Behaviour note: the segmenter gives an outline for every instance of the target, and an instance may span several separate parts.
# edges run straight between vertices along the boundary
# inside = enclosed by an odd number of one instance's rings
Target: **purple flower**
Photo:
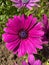
[[[22,62],[22,65],[42,65],[40,60],[39,59],[37,60],[36,61],[33,55],[29,55],[28,59],[28,63],[25,61]]]
[[[4,28],[5,33],[2,35],[4,42],[6,42],[6,46],[8,50],[11,50],[14,54],[18,53],[18,56],[22,56],[26,54],[26,53],[29,54],[34,53],[32,54],[37,54],[37,52],[36,48],[41,49],[42,49],[42,42],[41,37],[43,36],[44,32],[42,30],[42,23],[41,22],[37,23],[37,18],[32,16],[33,15],[29,15],[28,17],[24,15],[20,16],[15,16],[12,18],[10,18],[6,24],[6,26],[8,27]]]
[[[42,19],[43,25],[44,34],[43,39],[42,39],[44,43],[48,43],[49,41],[49,24],[47,16],[44,14]]]
[[[31,10],[32,8],[32,6],[40,6],[35,3],[41,1],[39,0],[10,0],[15,3],[12,5],[18,8],[26,7]]]

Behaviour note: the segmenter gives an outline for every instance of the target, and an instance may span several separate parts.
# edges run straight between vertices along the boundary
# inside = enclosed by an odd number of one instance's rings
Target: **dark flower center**
[[[22,0],[22,3],[28,3],[30,1],[28,0]]]
[[[23,30],[19,32],[19,34],[20,38],[24,39],[27,38],[28,35],[26,31]]]

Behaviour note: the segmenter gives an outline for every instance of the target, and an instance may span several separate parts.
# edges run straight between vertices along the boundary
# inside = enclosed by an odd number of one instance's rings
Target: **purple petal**
[[[6,47],[7,49],[13,51],[16,47],[17,49],[17,47],[19,44],[20,40],[17,39],[16,41],[8,43],[6,43]],[[17,51],[17,50],[16,49],[16,51]]]
[[[37,54],[37,50],[36,49],[33,45],[32,42],[28,39],[29,40],[25,41],[25,43],[24,43],[26,48],[26,52],[29,54],[30,54],[32,53]]]
[[[18,40],[18,36],[17,35],[7,34],[9,33],[5,33],[2,35],[4,42],[11,42],[16,40],[17,38]]]
[[[28,58],[28,62],[32,65],[33,65],[33,64],[35,61],[35,59],[33,55],[29,55]]]
[[[13,2],[19,3],[19,0],[10,0]]]
[[[44,32],[42,31],[42,27],[41,23],[39,23],[35,25],[29,32],[29,36],[34,37],[40,37],[44,35]]]
[[[30,0],[30,2],[39,2],[41,0]]]
[[[40,22],[38,22],[34,27],[33,29],[40,30],[42,30],[43,26],[44,25]]]
[[[25,21],[25,29],[29,29],[28,28],[30,25],[33,18],[33,16],[31,15],[27,17]]]
[[[7,26],[11,28],[9,29],[15,30],[13,31],[18,32],[22,27],[21,23],[22,23],[20,18],[17,17],[19,16],[14,16],[14,18],[12,19],[8,19],[8,23],[6,23]]]
[[[44,13],[42,21],[45,27],[47,28],[48,23],[48,19],[46,15]]]
[[[7,27],[3,29],[5,30],[4,31],[7,33],[15,35],[18,34],[14,31],[12,31],[14,30],[9,28],[11,27]]]
[[[42,45],[42,41],[40,39],[36,38],[37,39],[33,38],[30,38],[30,40],[35,48],[43,49],[41,48],[44,48],[40,45]]]
[[[37,22],[37,18],[35,17],[33,18],[32,19],[32,20],[28,29],[26,30],[30,31],[34,26]]]
[[[36,60],[33,65],[42,65],[40,60]]]
[[[34,38],[38,38],[44,35],[44,32],[40,30],[33,30],[29,31],[29,36]]]
[[[18,50],[18,57],[23,56],[26,54],[26,50],[25,45],[23,41],[23,39],[20,44],[20,46]]]
[[[22,61],[22,65],[29,65],[24,61]]]

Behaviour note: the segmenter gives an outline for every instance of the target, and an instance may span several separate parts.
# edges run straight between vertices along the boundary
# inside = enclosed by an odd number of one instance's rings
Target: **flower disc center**
[[[30,1],[28,0],[22,0],[22,3],[28,3]]]
[[[23,39],[27,38],[27,36],[28,36],[26,31],[20,31],[19,36]]]

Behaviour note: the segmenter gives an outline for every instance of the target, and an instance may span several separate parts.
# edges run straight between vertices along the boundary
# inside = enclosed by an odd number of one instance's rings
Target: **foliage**
[[[31,11],[25,8],[23,13],[23,9],[19,10],[13,6],[12,7],[12,2],[9,0],[0,0],[0,37],[2,35],[3,31],[3,26],[4,28],[6,21],[7,23],[7,19],[10,17],[13,17],[13,15],[19,15],[23,14],[24,13],[27,15],[31,14],[31,13],[38,17],[39,18],[41,18],[41,16],[44,12],[45,13],[48,15],[49,18],[49,9],[48,6],[49,8],[49,4],[48,0],[41,0],[39,4],[41,6],[37,8],[36,6],[34,9],[34,6],[32,11]],[[20,14],[20,13],[21,13],[21,14]]]

